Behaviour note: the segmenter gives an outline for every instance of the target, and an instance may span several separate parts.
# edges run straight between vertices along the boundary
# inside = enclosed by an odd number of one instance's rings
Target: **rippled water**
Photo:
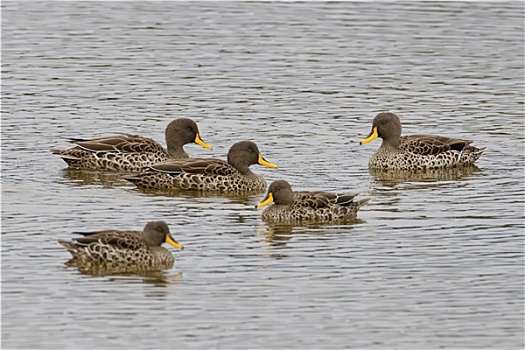
[[[2,348],[482,348],[523,349],[523,218],[524,214],[523,41],[523,4],[519,2],[289,3],[209,2],[2,2]],[[165,124],[182,115],[197,120],[204,140],[214,146],[213,152],[191,145],[186,150],[194,156],[225,157],[230,144],[246,138],[257,142],[266,159],[279,165],[279,170],[251,167],[269,180],[285,178],[297,189],[320,189],[356,192],[372,201],[358,213],[360,221],[351,225],[314,227],[268,227],[253,206],[263,195],[232,196],[166,195],[138,191],[115,175],[69,171],[48,149],[68,147],[66,137],[93,137],[119,132],[138,133],[162,141]],[[153,219],[164,219],[186,250],[177,253],[174,269],[153,274],[94,276],[64,265],[70,256],[55,241],[69,237],[72,231],[110,228],[139,229]],[[359,147],[358,141],[369,133],[373,116],[383,109],[399,114],[406,133],[433,133],[473,139],[478,147],[489,147],[474,168],[412,175],[369,172],[366,164],[380,141]]]

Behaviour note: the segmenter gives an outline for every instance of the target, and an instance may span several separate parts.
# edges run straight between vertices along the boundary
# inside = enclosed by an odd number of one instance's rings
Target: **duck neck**
[[[171,158],[175,159],[179,159],[188,158],[189,156],[184,150],[182,146],[180,145],[175,145],[177,146],[172,145],[168,145],[168,147],[167,151]]]
[[[394,151],[398,150],[400,142],[400,138],[395,138],[393,139],[383,140],[381,147],[383,149],[387,151]]]
[[[249,166],[244,166],[246,165],[240,166],[233,166],[244,176],[250,177],[251,176],[255,176],[255,174],[250,170]]]

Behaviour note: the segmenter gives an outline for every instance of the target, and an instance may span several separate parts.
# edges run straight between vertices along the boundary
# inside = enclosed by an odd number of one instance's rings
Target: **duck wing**
[[[347,206],[353,202],[353,198],[357,195],[353,194],[340,194],[331,192],[321,191],[310,192],[306,191],[301,191],[299,192],[294,192],[294,201],[301,204],[301,205],[316,209],[321,209],[333,205],[343,206]]]
[[[410,136],[405,136],[401,138],[400,148],[403,148],[409,152],[421,155],[434,155],[453,150],[460,152],[473,141],[458,139],[441,136],[431,135],[412,135]]]
[[[106,230],[108,231],[86,232],[75,232],[73,233],[81,234],[85,237],[74,238],[74,242],[83,246],[87,246],[94,243],[113,247],[115,249],[125,249],[134,250],[147,249],[147,245],[141,238],[141,232],[135,231],[124,231]]]
[[[132,153],[137,153],[162,152],[164,151],[163,147],[158,143],[152,139],[143,137],[136,135],[123,134],[106,137],[91,139],[82,139],[74,138],[69,141],[81,148],[91,152],[109,152]]]
[[[146,168],[159,172],[167,173],[171,175],[188,174],[211,175],[216,175],[228,176],[238,172],[236,169],[225,161],[213,158],[190,158],[182,160],[171,160],[154,164]]]

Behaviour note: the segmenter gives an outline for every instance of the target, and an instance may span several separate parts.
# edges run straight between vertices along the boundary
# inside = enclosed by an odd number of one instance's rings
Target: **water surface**
[[[3,348],[75,349],[112,348],[482,348],[523,349],[523,164],[523,4],[519,2],[289,3],[218,2],[2,2],[2,50],[2,344]],[[255,166],[251,168],[271,181],[283,178],[297,188],[349,191],[372,200],[358,213],[359,221],[348,225],[312,227],[268,227],[254,206],[264,194],[238,196],[166,195],[139,191],[115,175],[65,170],[65,163],[49,153],[49,148],[67,148],[67,137],[94,137],[120,132],[143,134],[164,143],[163,130],[170,120],[183,116],[197,120],[204,140],[215,147],[212,152],[191,144],[186,149],[193,156],[225,158],[230,145],[245,138],[256,142],[267,160],[280,166],[275,170]],[[65,265],[69,254],[55,242],[70,237],[72,231],[104,229],[141,229],[149,220],[165,220],[186,250],[177,253],[174,269],[151,274],[95,276]],[[386,109],[400,115],[406,133],[430,133],[467,138],[488,149],[474,168],[413,175],[369,172],[366,163],[380,141],[359,147],[358,142],[369,133],[373,116]]]

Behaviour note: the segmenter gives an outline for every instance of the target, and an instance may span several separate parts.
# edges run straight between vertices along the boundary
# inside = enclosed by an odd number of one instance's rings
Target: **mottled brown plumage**
[[[277,168],[274,164],[268,162],[264,159],[255,143],[248,141],[242,141],[233,145],[228,152],[228,161],[212,158],[190,158],[181,160],[161,162],[147,167],[146,172],[124,178],[141,188],[169,190],[177,189],[188,190],[219,191],[257,191],[266,189],[266,182],[263,177],[254,173],[249,169],[250,165],[259,164],[272,168]]]
[[[408,170],[440,168],[446,168],[456,166],[472,165],[481,155],[486,148],[477,148],[471,145],[472,141],[447,137],[432,135],[419,135],[401,136],[402,127],[399,119],[394,113],[386,112],[378,114],[374,119],[370,135],[366,138],[362,140],[360,144],[365,144],[378,137],[383,139],[381,146],[374,154],[369,161],[369,167],[374,168]]]
[[[365,204],[369,200],[354,201],[355,194],[341,194],[323,191],[304,191],[294,192],[290,184],[284,180],[277,180],[271,184],[265,197],[257,206],[259,208],[273,203],[270,207],[266,208],[262,214],[262,219],[267,222],[272,223],[294,224],[295,223],[325,223],[344,222],[356,220],[357,212],[361,206]]]
[[[70,168],[107,170],[116,171],[141,171],[145,166],[171,159],[179,159],[188,158],[188,154],[184,151],[183,146],[189,143],[196,143],[206,148],[211,149],[209,145],[200,139],[198,126],[193,120],[186,118],[179,118],[169,123],[165,131],[167,149],[153,139],[129,134],[124,134],[92,139],[70,139],[76,146],[66,150],[51,150],[52,153],[58,155],[68,164]]]
[[[167,224],[163,221],[154,221],[147,224],[143,231],[129,231],[109,230],[93,232],[76,232],[83,235],[83,237],[76,238],[71,241],[58,240],[58,242],[68,250],[72,255],[74,260],[81,263],[102,263],[125,264],[140,264],[152,266],[165,264],[173,262],[174,258],[171,252],[160,245],[163,243],[167,243],[178,249],[183,249],[182,245],[177,242],[171,235]]]

